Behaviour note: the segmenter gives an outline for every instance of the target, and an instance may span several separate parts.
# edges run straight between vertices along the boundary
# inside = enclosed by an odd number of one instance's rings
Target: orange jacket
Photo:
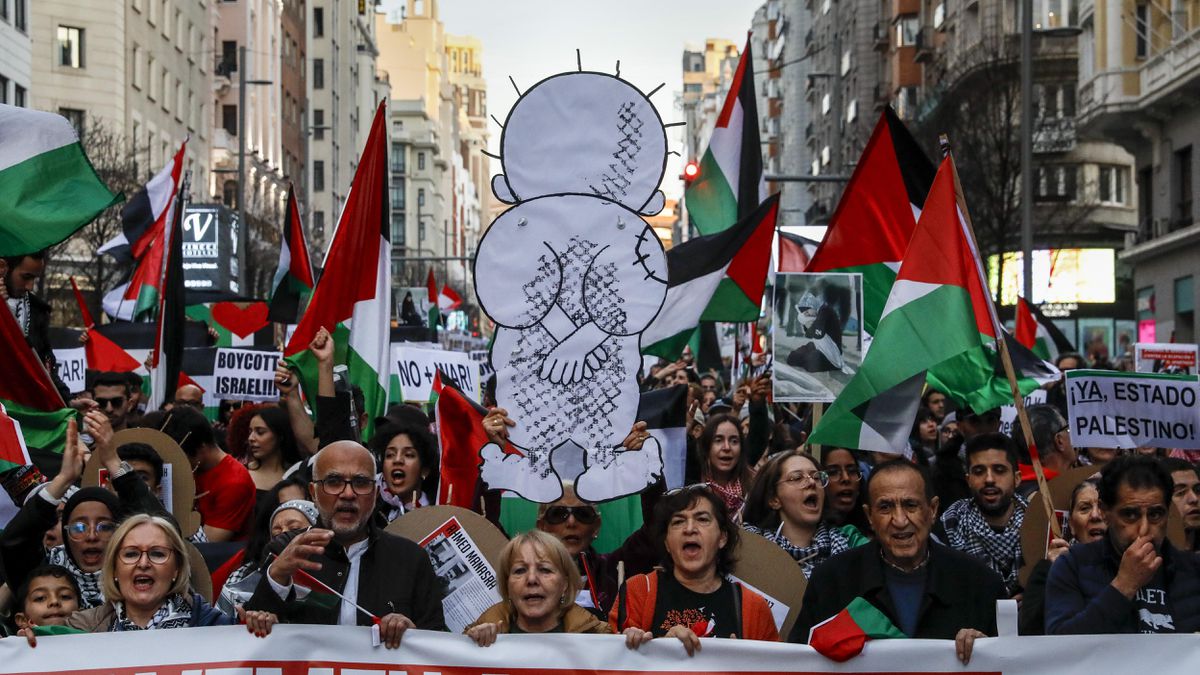
[[[655,611],[658,586],[658,571],[631,577],[621,589],[609,615],[609,621],[615,632],[620,633],[626,628],[634,627],[650,631]],[[767,602],[758,594],[738,583],[741,593],[740,609],[743,639],[770,641],[780,641],[779,634]]]

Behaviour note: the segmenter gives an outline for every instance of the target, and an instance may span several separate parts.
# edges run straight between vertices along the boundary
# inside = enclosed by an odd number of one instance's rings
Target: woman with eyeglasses
[[[184,543],[175,525],[164,517],[137,513],[123,521],[114,534],[105,552],[101,573],[101,584],[107,601],[99,606],[75,612],[67,620],[66,625],[81,631],[95,633],[226,625],[232,623],[231,618],[212,607],[200,595],[190,591],[191,567]],[[261,637],[269,634],[277,618],[271,613],[239,610],[238,614],[251,633]],[[23,631],[32,646],[37,646],[32,631]]]
[[[572,601],[583,584],[569,553],[559,539],[545,532],[533,530],[515,536],[501,551],[498,570],[502,600],[489,608],[463,632],[481,646],[491,646],[499,634],[514,633],[577,633],[612,634],[612,627]]]
[[[655,637],[674,637],[682,642],[687,653],[692,656],[700,647],[700,638],[715,637],[778,641],[779,636],[768,605],[761,596],[739,583],[728,579],[735,561],[734,552],[739,542],[739,529],[729,516],[723,500],[704,484],[696,484],[668,492],[655,509],[654,539],[662,548],[662,569],[632,577],[622,586],[609,618],[613,628],[625,634],[627,647],[633,650]]]
[[[865,543],[872,532],[863,508],[862,489],[864,474],[862,465],[852,450],[838,447],[825,447],[822,456],[822,468],[828,476],[829,482],[825,489],[824,518],[825,522],[841,530],[852,542]]]
[[[829,482],[828,474],[819,468],[815,457],[801,450],[794,450],[773,456],[759,473],[747,501],[743,526],[747,531],[760,535],[776,544],[795,559],[807,578],[815,566],[835,555],[850,549],[854,545],[844,533],[822,522],[825,489]]]
[[[75,420],[70,420],[60,472],[48,483],[28,499],[0,536],[0,555],[10,588],[18,587],[33,569],[44,563],[61,565],[70,571],[80,589],[80,606],[86,608],[98,606],[105,601],[99,577],[106,547],[122,514],[140,511],[161,512],[162,506],[129,464],[120,461],[111,442],[113,432],[108,418],[101,411],[90,411],[84,417],[85,428],[94,439],[93,450],[107,471],[110,483],[115,492],[99,487],[82,488],[67,496],[82,474],[86,448],[79,441]],[[61,521],[61,544],[48,549],[42,547],[46,530]],[[60,521],[56,508],[65,500]]]

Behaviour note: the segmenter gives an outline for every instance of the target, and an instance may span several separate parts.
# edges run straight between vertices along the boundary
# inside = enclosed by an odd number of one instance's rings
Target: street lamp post
[[[246,48],[243,44],[239,49],[238,133],[238,162],[237,207],[239,224],[239,240],[238,245],[241,259],[239,269],[239,293],[243,295],[249,294],[248,284],[250,276],[248,272],[250,255],[248,250],[249,242],[248,227],[245,210],[245,191],[246,169],[245,165],[246,149],[246,93],[248,85],[270,85],[274,83],[269,80],[246,80],[247,63],[246,56]]]
[[[1023,269],[1022,274],[1022,292],[1026,302],[1032,303],[1033,191],[1033,163],[1032,158],[1033,126],[1032,77],[1033,0],[1022,0],[1021,13],[1021,54],[1020,73],[1022,129],[1020,143],[1021,165],[1021,237]]]

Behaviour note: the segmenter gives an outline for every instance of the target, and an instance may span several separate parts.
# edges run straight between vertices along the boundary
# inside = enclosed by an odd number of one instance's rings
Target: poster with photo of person
[[[865,335],[862,329],[862,277],[857,274],[825,273],[791,273],[776,275],[774,306],[773,356],[775,376],[773,380],[774,400],[784,402],[832,402],[858,370],[863,356]]]

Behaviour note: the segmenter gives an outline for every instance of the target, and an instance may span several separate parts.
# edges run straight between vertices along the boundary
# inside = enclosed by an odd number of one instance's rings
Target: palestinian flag
[[[55,114],[0,104],[0,255],[13,256],[38,252],[61,242],[92,221],[105,209],[121,201],[124,195],[111,193],[101,180],[85,154],[75,129],[64,117]]]
[[[171,222],[176,197],[183,174],[187,140],[185,140],[171,161],[146,184],[145,188],[136,194],[122,210],[122,232],[99,248],[97,253],[109,255],[123,264],[143,258],[157,237],[161,236],[166,224]]]
[[[839,613],[812,627],[808,639],[808,644],[825,657],[838,662],[843,662],[861,653],[867,639],[908,638],[882,611],[861,597],[856,597]]]
[[[825,237],[806,268],[805,272],[846,272],[863,274],[864,328],[869,334],[874,335],[893,283],[934,177],[935,168],[893,110],[889,106],[883,112],[846,187],[830,221]]]
[[[61,454],[65,445],[67,423],[75,414],[74,410],[66,407],[51,379],[50,375],[29,345],[11,312],[0,310],[0,344],[6,345],[4,376],[0,378],[0,404],[4,407],[6,415],[20,424],[24,441],[27,446]]]
[[[780,231],[778,246],[778,273],[794,273],[805,272],[813,256],[821,243],[798,235]]]
[[[442,288],[438,296],[437,301],[438,308],[440,312],[449,312],[454,310],[461,306],[462,302],[462,297],[447,284],[443,284]]]
[[[32,464],[28,449],[25,443],[20,423],[13,418],[8,416],[7,412],[2,404],[0,404],[0,475],[16,467]]]
[[[430,267],[427,277],[427,300],[429,305],[428,324],[430,330],[435,330],[440,322],[440,305],[438,288],[433,269]]]
[[[733,227],[717,233],[691,239],[667,251],[668,287],[665,301],[659,313],[642,335],[641,352],[671,360],[677,359],[701,321],[750,322],[758,320],[771,256],[771,246],[778,214],[778,195],[772,195]]]
[[[184,334],[186,321],[185,306],[185,291],[182,246],[183,196],[186,192],[186,187],[176,195],[176,203],[172,211],[172,217],[164,231],[162,247],[165,257],[161,285],[162,291],[158,300],[155,347],[151,353],[149,364],[150,376],[150,396],[147,401],[147,410],[155,410],[172,396],[179,385],[184,347]]]
[[[269,317],[269,310],[266,302],[258,301],[241,302],[228,301],[205,304],[188,305],[186,309],[187,318],[205,323],[217,333],[216,347],[242,347],[253,346],[267,347],[275,345],[275,328]]]
[[[1029,303],[1022,297],[1018,297],[1015,322],[1015,337],[1017,342],[1028,349],[1039,358],[1051,362],[1056,361],[1060,353],[1074,351],[1074,347],[1054,324],[1046,318],[1036,306]]]
[[[687,410],[687,387],[678,385],[641,393],[636,420],[647,422],[647,431],[659,442],[664,466],[664,476],[669,488],[684,486],[687,452],[686,418]]]
[[[122,348],[95,328],[95,323],[76,283],[75,279],[71,277],[71,282],[88,338],[84,348],[89,369],[111,372],[130,372],[138,370],[142,364]]]
[[[708,235],[730,228],[755,209],[766,198],[750,42],[748,38],[725,101],[700,163],[698,176],[686,187],[684,197],[689,216],[701,234]]]
[[[998,374],[995,341],[1002,334],[983,282],[982,267],[960,214],[965,212],[957,194],[957,180],[952,159],[946,158],[940,168],[882,314],[873,343],[861,367],[815,427],[810,443],[909,455],[908,439],[917,410],[921,389],[925,382],[979,411],[998,407],[1011,397],[1006,380]],[[1035,379],[1025,377],[1019,383],[1022,395],[1040,386]]]
[[[387,402],[390,367],[391,278],[389,214],[387,114],[385,101],[379,105],[336,231],[327,256],[323,273],[303,316],[284,352],[285,358],[298,372],[304,390],[310,395],[316,392],[317,362],[307,348],[318,330],[324,326],[332,332],[336,347],[335,363],[347,365],[350,382],[360,387],[364,393],[367,418],[365,437],[373,432],[376,417],[384,415]]]
[[[270,302],[269,320],[285,324],[294,323],[300,315],[301,309],[310,296],[315,285],[312,269],[299,210],[293,187],[289,187],[286,222],[284,226],[279,259],[273,282],[273,291]]]

